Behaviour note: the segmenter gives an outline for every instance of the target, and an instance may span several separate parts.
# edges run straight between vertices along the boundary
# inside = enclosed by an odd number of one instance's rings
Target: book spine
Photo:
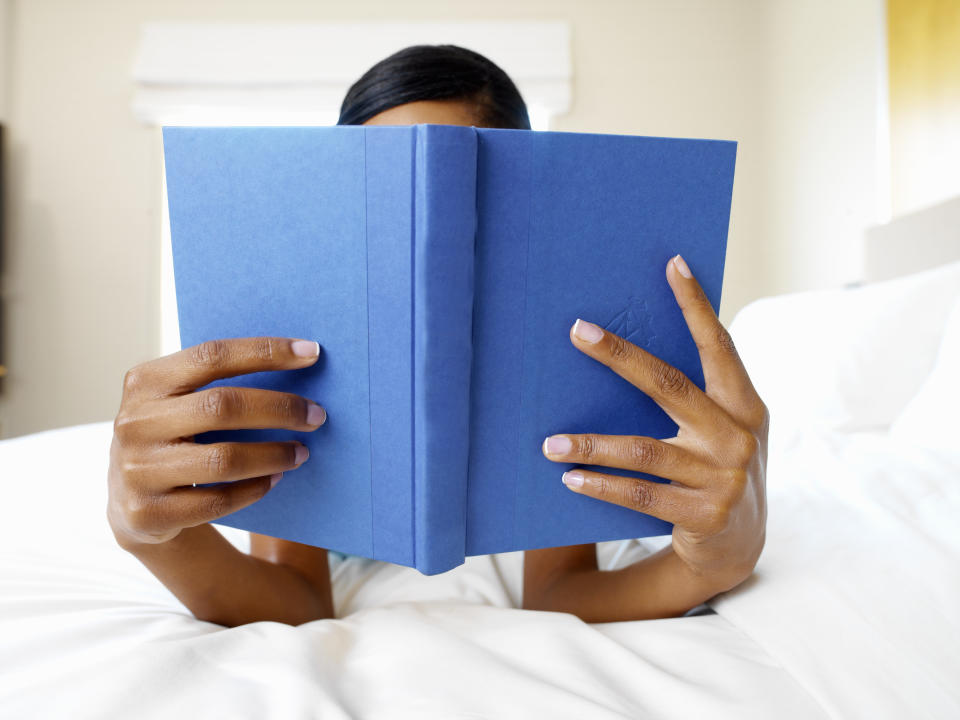
[[[474,128],[434,125],[419,125],[416,133],[414,236],[411,259],[413,283],[412,302],[413,329],[414,467],[414,555],[416,568],[425,574],[440,573],[464,563],[466,540],[466,512],[472,348],[472,320],[476,226],[476,176],[477,136]]]

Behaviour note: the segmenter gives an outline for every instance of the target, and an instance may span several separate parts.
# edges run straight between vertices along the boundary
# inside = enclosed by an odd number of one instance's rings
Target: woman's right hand
[[[207,523],[258,501],[269,491],[285,471],[299,467],[308,457],[307,447],[298,442],[221,442],[205,444],[193,443],[193,435],[211,430],[276,428],[311,432],[323,424],[327,416],[322,406],[297,395],[260,389],[222,386],[197,391],[214,380],[261,371],[305,368],[316,362],[320,350],[317,342],[273,337],[213,340],[134,367],[125,375],[122,402],[115,420],[108,475],[109,493],[107,516],[119,544],[163,543],[177,536],[182,529]],[[224,485],[209,487],[192,486],[223,481]]]

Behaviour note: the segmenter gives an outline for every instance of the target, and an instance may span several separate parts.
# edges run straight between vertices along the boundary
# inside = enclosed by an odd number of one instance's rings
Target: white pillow
[[[759,300],[741,310],[729,328],[755,386],[771,411],[771,431],[800,431],[815,428],[846,431],[888,428],[919,389],[935,362],[941,331],[953,301],[960,295],[960,261],[934,270],[852,289],[808,292]]]
[[[960,451],[960,360],[960,300],[955,302],[945,325],[935,366],[917,393],[890,427],[891,434],[922,446],[948,450]]]

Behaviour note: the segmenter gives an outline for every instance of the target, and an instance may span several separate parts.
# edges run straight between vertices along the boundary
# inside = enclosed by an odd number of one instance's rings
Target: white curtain
[[[475,22],[471,23],[379,23],[276,25],[186,24],[157,23],[144,25],[132,73],[137,87],[132,108],[139,119],[152,125],[215,124],[330,124],[336,121],[345,91],[370,66],[398,49],[415,44],[456,44],[481,52],[503,68],[516,82],[527,103],[537,129],[547,129],[548,117],[568,111],[571,97],[571,67],[569,26],[562,22]]]

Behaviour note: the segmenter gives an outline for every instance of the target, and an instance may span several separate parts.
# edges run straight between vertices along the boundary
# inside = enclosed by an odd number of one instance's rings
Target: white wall
[[[4,281],[6,300],[6,362],[9,368],[0,407],[7,436],[45,428],[109,418],[118,400],[123,367],[149,356],[155,345],[158,251],[158,150],[151,131],[137,125],[129,112],[130,86],[126,73],[136,44],[135,23],[124,3],[27,2],[13,2],[11,17],[12,42],[9,129],[6,146],[7,200],[7,242]]]
[[[766,269],[771,275],[771,287],[777,292],[839,286],[861,278],[861,239],[864,228],[889,219],[889,166],[886,106],[885,6],[883,0],[769,0],[767,10],[763,55],[765,68],[763,97],[766,189],[764,230],[768,244]]]
[[[779,290],[838,283],[848,279],[869,192],[859,187],[873,166],[858,130],[869,125],[873,104],[860,86],[878,60],[868,38],[874,31],[874,2],[849,0],[842,11],[824,0],[807,3],[753,0],[593,0],[490,0],[482,5],[428,0],[360,0],[346,5],[294,0],[249,2],[177,0],[13,0],[9,24],[12,37],[8,152],[8,246],[3,285],[7,294],[8,376],[0,406],[7,436],[58,426],[111,418],[116,413],[124,370],[157,354],[159,346],[159,138],[155,131],[137,124],[130,110],[133,87],[129,73],[142,21],[276,22],[561,19],[571,23],[574,67],[574,104],[569,114],[556,120],[553,129],[736,139],[740,142],[722,316],[727,319],[750,299]],[[809,44],[817,48],[816,61],[810,61]]]

